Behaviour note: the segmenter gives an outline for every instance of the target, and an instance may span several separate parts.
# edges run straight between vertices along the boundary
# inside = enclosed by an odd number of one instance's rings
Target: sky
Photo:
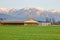
[[[46,10],[53,10],[51,9],[59,10],[60,12],[60,0],[0,0],[0,8],[9,8],[7,9],[16,8],[21,8],[19,9],[31,6],[32,7],[40,7],[45,9]]]

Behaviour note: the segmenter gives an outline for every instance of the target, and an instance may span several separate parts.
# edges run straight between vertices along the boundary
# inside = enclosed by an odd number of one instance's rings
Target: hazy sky
[[[46,10],[54,9],[59,10],[60,10],[60,0],[0,0],[0,8],[23,8],[28,6],[37,7],[41,7],[45,9]]]

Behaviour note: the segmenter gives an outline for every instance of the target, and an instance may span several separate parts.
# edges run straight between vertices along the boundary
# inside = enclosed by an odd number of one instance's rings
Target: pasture
[[[32,25],[21,26],[19,25],[0,25],[0,40],[60,40],[60,26],[44,26]]]

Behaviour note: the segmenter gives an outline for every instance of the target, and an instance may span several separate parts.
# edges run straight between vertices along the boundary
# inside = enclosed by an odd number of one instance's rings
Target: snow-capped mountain
[[[45,11],[41,9],[34,8],[30,7],[32,8],[23,8],[10,13],[12,15],[19,17],[23,17],[27,16],[32,17],[40,16],[41,13]]]
[[[9,15],[8,18],[12,18],[15,20],[15,18],[18,20],[26,20],[30,18],[36,19],[37,20],[42,21],[46,20],[46,17],[50,18],[54,18],[56,21],[60,21],[60,11],[53,10],[49,10],[47,11],[42,8],[38,7],[24,7],[26,8],[18,9],[14,8],[9,10],[5,8],[0,8],[0,18],[1,16],[1,14],[1,13],[7,16],[8,15]],[[2,16],[3,17],[4,17],[6,16]],[[11,17],[9,17],[9,16],[10,16]],[[12,20],[13,19],[11,19],[11,20]]]

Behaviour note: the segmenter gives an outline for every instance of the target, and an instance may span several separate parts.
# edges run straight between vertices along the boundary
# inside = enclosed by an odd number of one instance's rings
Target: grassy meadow
[[[23,26],[17,25],[0,25],[0,40],[60,40],[60,26],[46,26],[48,27],[44,26],[32,25]]]

